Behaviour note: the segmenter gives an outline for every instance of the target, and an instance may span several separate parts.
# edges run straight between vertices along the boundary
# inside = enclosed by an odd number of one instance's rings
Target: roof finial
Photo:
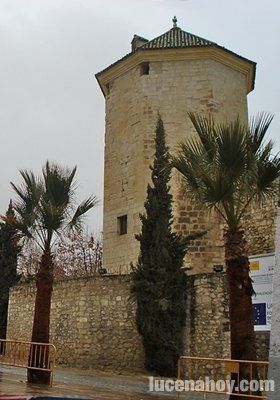
[[[177,26],[177,19],[175,15],[173,19],[172,18],[173,24],[173,28],[176,28]]]

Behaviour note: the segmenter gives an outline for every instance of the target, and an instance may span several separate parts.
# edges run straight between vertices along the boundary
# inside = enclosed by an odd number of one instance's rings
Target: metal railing
[[[268,368],[269,362],[265,361],[236,360],[228,359],[202,357],[180,356],[178,363],[178,369],[177,380],[187,379],[189,381],[205,380],[207,377],[213,381],[222,380],[230,382],[233,378],[235,383],[234,387],[238,388],[242,379],[246,379],[249,383],[254,379],[258,379],[258,383],[267,379]],[[230,391],[229,392],[227,386],[224,391],[220,391],[215,388],[204,388],[202,389],[193,389],[197,392],[217,394],[228,395],[236,397],[236,399],[242,398],[265,400],[266,398],[266,388],[262,387],[258,393],[252,393],[252,391],[249,387],[246,392]],[[177,400],[180,399],[180,392],[177,392]]]
[[[56,348],[53,344],[47,343],[39,343],[33,342],[4,339],[0,339],[0,364],[10,366],[20,367],[25,368],[29,370],[35,370],[46,371],[50,373],[50,386],[52,386],[55,365],[56,353]]]

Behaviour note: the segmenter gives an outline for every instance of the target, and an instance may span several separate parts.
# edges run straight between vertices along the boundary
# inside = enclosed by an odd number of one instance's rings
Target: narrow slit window
[[[143,75],[149,75],[149,62],[144,62],[140,64],[140,73],[141,77]]]
[[[121,235],[127,234],[127,215],[122,215],[124,216],[121,216],[117,218],[118,230],[118,234]]]

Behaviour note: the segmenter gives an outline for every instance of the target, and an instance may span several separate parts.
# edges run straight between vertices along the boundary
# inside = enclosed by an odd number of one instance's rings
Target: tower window
[[[143,75],[149,75],[149,62],[144,62],[140,64],[140,73],[141,77]]]
[[[117,222],[118,234],[121,235],[127,234],[127,215],[124,215],[117,218]]]

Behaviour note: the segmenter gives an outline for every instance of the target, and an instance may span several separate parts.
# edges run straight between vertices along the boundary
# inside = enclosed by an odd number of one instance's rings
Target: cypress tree
[[[11,201],[4,220],[7,221],[0,224],[0,339],[5,339],[6,337],[9,294],[10,287],[18,282],[19,277],[17,274],[17,260],[20,250],[18,243],[18,237],[15,228],[7,222],[14,217],[12,202]]]
[[[165,376],[175,376],[178,358],[182,351],[182,334],[186,319],[186,275],[183,269],[183,260],[187,249],[187,245],[194,236],[183,238],[176,233],[172,232],[172,197],[169,184],[171,173],[168,148],[165,142],[165,134],[163,122],[159,114],[156,128],[155,147],[155,155],[153,165],[150,167],[151,171],[152,185],[148,185],[145,205],[145,214],[141,215],[142,231],[136,238],[140,243],[140,253],[137,264],[133,268],[133,292],[136,298],[137,305],[136,324],[142,339],[145,351],[145,367],[150,371]]]

